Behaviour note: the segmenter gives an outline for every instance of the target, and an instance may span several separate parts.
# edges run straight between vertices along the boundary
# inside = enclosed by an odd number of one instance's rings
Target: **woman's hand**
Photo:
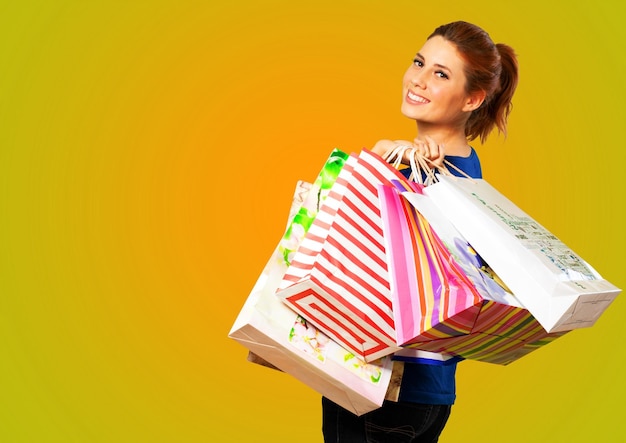
[[[427,159],[430,160],[429,165],[433,165],[437,167],[443,164],[445,153],[444,146],[437,143],[430,136],[425,136],[424,139],[415,138],[413,142],[402,140],[379,140],[372,149],[373,152],[382,157],[395,148],[402,146],[407,146],[416,150],[420,154]],[[403,156],[402,163],[409,164],[409,150],[407,150]]]
[[[413,145],[417,150],[417,152],[430,161],[434,166],[438,167],[442,165],[444,160],[445,154],[444,145],[438,144],[435,140],[428,136],[425,136],[424,139],[415,139]]]

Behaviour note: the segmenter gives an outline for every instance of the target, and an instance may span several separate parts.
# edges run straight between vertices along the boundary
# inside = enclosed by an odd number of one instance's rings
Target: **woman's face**
[[[436,36],[427,40],[416,56],[413,63],[406,72],[403,79],[403,100],[401,110],[404,115],[417,121],[437,125],[446,125],[457,126],[463,123],[472,109],[468,108],[467,104],[471,97],[465,91],[466,79],[464,72],[464,62],[459,55],[455,45],[440,36]]]

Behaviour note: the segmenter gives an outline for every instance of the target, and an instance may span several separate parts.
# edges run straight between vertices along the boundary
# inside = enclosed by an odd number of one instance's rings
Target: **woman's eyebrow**
[[[446,66],[441,64],[436,63],[434,66],[439,68],[447,70],[447,71],[452,72],[452,70]],[[416,55],[416,57],[420,58],[421,60],[425,60],[425,58],[422,54],[418,52]]]

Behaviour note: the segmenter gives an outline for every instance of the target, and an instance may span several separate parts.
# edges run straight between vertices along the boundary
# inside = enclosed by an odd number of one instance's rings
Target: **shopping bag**
[[[411,343],[406,349],[412,350],[416,349],[433,352],[438,352],[461,357],[466,359],[502,365],[507,365],[552,342],[570,331],[548,333],[527,310],[513,307],[507,307],[492,301],[486,301],[477,321],[475,329],[469,335],[433,339],[428,341]]]
[[[409,181],[396,169],[377,155],[365,149],[358,155],[353,155],[339,175],[328,197],[294,257],[277,292],[286,304],[347,349],[367,361],[373,360],[392,353],[400,349],[396,341],[380,212],[376,184],[389,184],[391,180],[401,181],[411,186]]]
[[[390,287],[396,332],[396,340],[399,345],[406,346],[413,342],[419,342],[437,335],[450,336],[466,335],[471,331],[483,304],[483,298],[450,254],[424,217],[396,189],[389,186],[379,185],[378,190],[380,201],[386,252],[390,279]],[[404,191],[411,191],[403,187],[401,183],[395,181],[394,185]]]
[[[310,209],[313,198],[306,200],[309,195],[312,188],[315,188],[312,194],[317,192],[321,199],[321,194],[325,189],[329,189],[345,161],[344,154],[340,151],[333,151],[319,176],[316,185],[303,181],[298,181],[295,190],[285,229],[287,229],[279,245],[279,252],[287,264],[291,255],[297,246],[299,242],[298,238],[304,237],[300,232],[306,230],[315,215]],[[273,369],[281,370],[250,350],[246,359],[250,362]]]
[[[547,332],[557,332],[592,326],[622,290],[601,277],[599,273],[555,236],[483,179],[469,179],[440,176],[438,183],[425,188],[424,192],[467,241],[490,266],[523,305],[537,320]]]
[[[465,358],[500,364],[508,364],[559,337],[564,333],[549,334],[517,299],[453,226],[421,192],[409,192],[396,182],[396,188],[379,186],[389,266],[395,319],[399,338],[403,327],[403,343],[406,347],[455,355]]]
[[[263,364],[273,366],[293,376],[318,392],[358,415],[380,407],[386,396],[392,400],[398,393],[398,380],[394,374],[400,366],[387,357],[368,363],[343,348],[286,306],[275,294],[277,288],[286,270],[292,253],[298,246],[301,230],[306,231],[306,225],[315,218],[318,206],[322,203],[328,190],[315,185],[307,194],[299,210],[290,212],[294,217],[243,306],[229,333],[229,337],[244,345],[253,355],[255,360],[262,359]],[[301,185],[296,195],[302,195]],[[321,173],[319,180],[326,175]]]

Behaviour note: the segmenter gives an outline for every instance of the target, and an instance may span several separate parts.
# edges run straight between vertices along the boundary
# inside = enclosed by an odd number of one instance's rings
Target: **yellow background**
[[[505,2],[489,0],[434,2],[408,1],[123,1],[1,1],[0,12],[0,442],[106,442],[321,441],[320,395],[286,375],[245,362],[246,350],[226,335],[281,233],[296,179],[313,180],[333,146],[352,152],[383,138],[413,138],[416,127],[399,113],[401,76],[428,34],[438,25],[461,18],[488,29],[494,40],[512,45],[519,55],[521,77],[507,139],[495,135],[479,150],[487,179],[592,264],[607,280],[624,288],[623,172],[625,165],[623,131],[626,97],[624,7],[586,0]],[[624,301],[619,297],[593,328],[576,331],[507,367],[470,362],[459,365],[457,402],[442,442],[618,442],[626,437],[622,406],[626,391],[624,376]]]

